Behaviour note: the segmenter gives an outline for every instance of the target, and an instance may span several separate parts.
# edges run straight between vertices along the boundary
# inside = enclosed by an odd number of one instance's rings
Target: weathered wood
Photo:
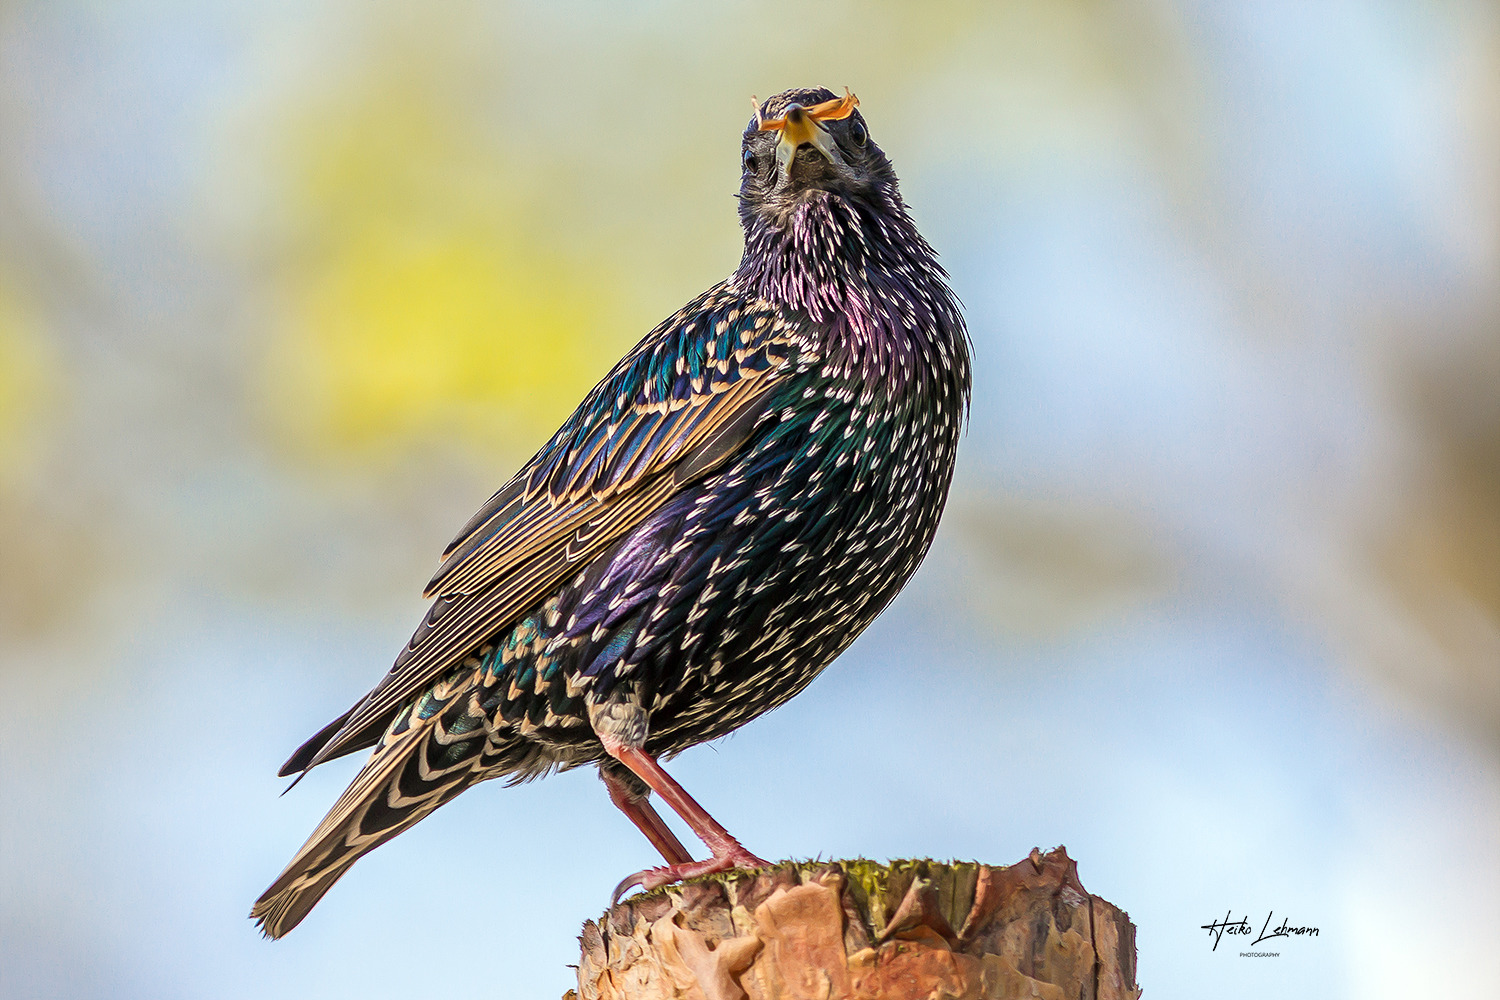
[[[1136,1000],[1134,928],[1123,910],[1083,890],[1073,861],[1061,847],[1008,867],[904,860],[883,865],[868,861],[786,863],[760,873],[731,872],[632,897],[583,927],[578,994],[581,1000],[991,1000],[1026,997],[1044,1000]]]

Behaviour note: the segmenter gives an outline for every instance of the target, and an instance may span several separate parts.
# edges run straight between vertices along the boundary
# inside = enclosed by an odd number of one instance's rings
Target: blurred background
[[[654,861],[590,771],[470,793],[361,862],[288,940],[263,942],[245,915],[358,766],[339,760],[281,799],[280,761],[381,676],[425,607],[418,594],[445,542],[636,338],[737,263],[738,140],[753,95],[804,85],[852,87],[966,306],[977,355],[973,413],[951,505],[932,556],[898,603],[802,697],[723,742],[679,757],[675,774],[762,856],[973,857],[999,864],[1066,843],[1088,888],[1127,909],[1139,926],[1140,980],[1150,998],[1483,996],[1500,972],[1500,15],[1492,4],[1363,2],[644,3],[159,2],[0,5],[0,812],[0,991],[6,998],[557,996],[570,985],[579,922],[601,910],[616,879]],[[1227,913],[1321,928],[1254,961],[1199,928]]]

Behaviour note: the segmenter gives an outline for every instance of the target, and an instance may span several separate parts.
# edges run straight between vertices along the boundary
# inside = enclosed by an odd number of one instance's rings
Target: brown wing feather
[[[571,483],[562,498],[554,500],[544,490],[531,497],[517,496],[485,521],[503,523],[502,527],[487,536],[477,529],[444,563],[427,587],[427,595],[468,590],[547,548],[576,527],[599,515],[614,499],[640,490],[653,476],[674,465],[683,454],[710,437],[763,399],[771,374],[744,377],[721,392],[699,396],[649,430],[656,448],[650,450],[651,460],[640,469],[596,487],[588,483]],[[607,438],[624,438],[641,425],[639,420],[621,423]]]

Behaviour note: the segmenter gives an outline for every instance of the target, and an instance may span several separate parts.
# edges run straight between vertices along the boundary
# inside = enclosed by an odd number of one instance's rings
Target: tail
[[[396,718],[365,766],[275,882],[255,903],[250,914],[268,938],[280,938],[298,925],[316,903],[360,857],[405,830],[488,774],[485,733],[475,700],[454,692],[444,699],[441,684]]]

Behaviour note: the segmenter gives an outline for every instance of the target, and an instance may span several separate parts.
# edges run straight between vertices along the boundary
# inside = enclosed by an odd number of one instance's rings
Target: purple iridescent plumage
[[[753,294],[801,313],[822,330],[827,356],[841,359],[869,383],[884,382],[893,392],[903,391],[907,379],[948,376],[964,383],[963,396],[967,399],[967,337],[962,318],[934,252],[917,230],[894,186],[878,189],[857,200],[815,191],[791,211],[785,229],[756,214],[746,221],[746,249],[734,282]]]
[[[599,763],[615,801],[667,857],[669,868],[633,878],[646,884],[754,860],[660,771],[655,759],[723,735],[798,693],[864,629],[909,579],[929,547],[946,498],[969,391],[969,354],[964,322],[933,251],[915,229],[885,155],[867,137],[862,116],[846,111],[799,127],[819,141],[794,147],[753,123],[744,138],[740,209],[746,248],[737,272],[664,322],[622,359],[543,448],[458,534],[428,588],[437,600],[388,675],[363,699],[292,756],[284,774],[372,745],[377,748],[355,782],[253,911],[273,937],[289,931],[355,859],[478,781],[501,776],[513,782],[586,763]],[[646,802],[646,785],[667,797],[713,851],[712,860],[692,863]],[[834,98],[820,91],[789,91],[765,103],[760,118],[791,114]]]

